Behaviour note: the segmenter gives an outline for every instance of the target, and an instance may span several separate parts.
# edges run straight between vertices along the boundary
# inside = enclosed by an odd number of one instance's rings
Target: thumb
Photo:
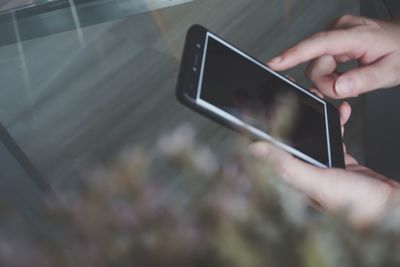
[[[317,195],[320,189],[321,181],[324,177],[323,173],[324,169],[319,168],[304,162],[296,158],[285,151],[265,142],[258,142],[249,146],[250,152],[257,158],[261,160],[266,160],[271,163],[283,180],[292,186],[302,191],[308,195],[313,196]]]
[[[349,197],[354,196],[348,190],[354,190],[354,187],[348,186],[347,176],[343,174],[343,170],[335,169],[324,169],[313,166],[298,159],[286,152],[269,144],[260,142],[251,145],[249,148],[252,154],[257,158],[269,161],[275,168],[279,175],[286,183],[302,192],[327,210],[334,211],[341,207],[345,207],[349,203]]]
[[[390,86],[392,82],[389,76],[394,72],[390,68],[390,64],[383,59],[371,65],[363,66],[346,72],[339,77],[338,76],[335,86],[335,90],[337,95],[341,98],[354,97],[359,95],[373,90]]]

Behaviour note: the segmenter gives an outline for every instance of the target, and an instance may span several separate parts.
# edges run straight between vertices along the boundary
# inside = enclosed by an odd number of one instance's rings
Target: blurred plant
[[[51,235],[38,234],[26,228],[19,229],[15,216],[7,216],[14,226],[12,234],[0,236],[0,265],[11,267],[36,266],[44,267],[51,266],[97,267],[108,266],[228,266],[232,267],[281,266],[399,266],[400,254],[396,253],[400,244],[399,212],[394,211],[377,226],[369,229],[357,230],[346,224],[341,218],[315,213],[308,208],[308,201],[304,196],[288,187],[277,178],[272,168],[263,162],[256,161],[247,152],[245,142],[232,141],[230,155],[220,164],[211,149],[196,143],[195,131],[185,124],[172,133],[162,137],[150,150],[131,149],[126,152],[113,164],[96,168],[83,182],[83,186],[72,192],[64,192],[62,204],[58,201],[49,204],[43,212],[49,222]]]

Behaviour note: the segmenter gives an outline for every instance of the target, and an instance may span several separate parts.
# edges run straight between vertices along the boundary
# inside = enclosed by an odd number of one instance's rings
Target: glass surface
[[[269,0],[60,0],[35,2],[27,6],[22,2],[0,1],[0,23],[0,123],[8,130],[0,132],[0,165],[0,213],[3,217],[0,226],[0,236],[12,238],[29,237],[29,231],[19,231],[32,226],[41,233],[48,234],[50,228],[49,219],[40,212],[44,204],[43,191],[68,191],[89,176],[99,163],[112,163],[134,147],[150,150],[159,143],[159,138],[185,123],[194,125],[201,143],[206,144],[218,155],[223,155],[231,145],[230,138],[234,133],[195,113],[178,103],[175,97],[175,87],[185,35],[188,28],[195,23],[203,25],[259,60],[264,61],[304,37],[322,29],[331,20],[344,13],[358,13],[358,1]],[[165,166],[154,166],[155,177],[162,177],[171,198],[179,198],[179,185],[171,181],[174,175],[163,172]],[[183,126],[178,135],[173,136],[174,145],[190,140],[192,132]],[[287,72],[301,84],[307,86],[304,76],[304,65]],[[215,167],[214,157],[203,153],[207,166]],[[4,144],[4,136],[15,138],[11,139]],[[7,6],[3,3],[15,4]]]
[[[203,76],[201,78],[200,98],[218,109],[217,112],[228,119],[232,116],[252,126],[261,131],[261,138],[266,138],[265,133],[277,140],[296,149],[295,153],[303,158],[311,158],[324,166],[330,166],[328,151],[326,124],[325,103],[293,86],[279,78],[238,52],[226,46],[209,34],[206,40],[205,57],[201,72]],[[286,121],[282,125],[281,120]],[[286,130],[282,131],[283,126]]]
[[[194,124],[199,132],[199,138],[223,153],[227,138],[232,133],[183,107],[175,99],[175,84],[186,30],[194,23],[201,24],[220,35],[256,58],[266,60],[303,37],[322,29],[328,22],[342,13],[358,13],[358,2],[343,0],[338,1],[290,0],[243,0],[239,1],[225,0],[168,1],[156,0],[57,1],[30,7],[26,9],[2,13],[0,17],[0,82],[0,120],[36,167],[53,187],[61,187],[73,182],[94,162],[112,160],[128,147],[136,146],[147,147],[157,141],[159,136],[186,122]],[[304,68],[299,67],[289,73],[304,85]]]
[[[0,11],[6,11],[12,9],[23,7],[28,5],[37,4],[41,2],[47,2],[47,0],[0,0]]]

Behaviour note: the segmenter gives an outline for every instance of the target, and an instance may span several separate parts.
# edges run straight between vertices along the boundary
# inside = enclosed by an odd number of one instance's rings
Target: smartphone
[[[309,163],[322,168],[333,167],[344,168],[344,156],[339,113],[335,107],[323,99],[315,95],[284,76],[270,69],[266,65],[250,56],[200,25],[194,25],[188,30],[178,79],[176,94],[179,101],[193,110],[225,126],[248,136],[254,140],[260,140],[267,141]]]

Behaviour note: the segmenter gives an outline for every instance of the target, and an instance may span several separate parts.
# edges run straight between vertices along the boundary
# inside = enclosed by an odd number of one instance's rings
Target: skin
[[[398,24],[349,15],[345,15],[331,23],[324,32],[318,33],[298,43],[267,63],[269,67],[277,71],[282,71],[293,67],[301,63],[311,61],[307,71],[307,75],[314,85],[313,91],[318,94],[337,99],[357,96],[363,93],[382,88],[388,88],[400,84],[400,28]],[[253,143],[249,148],[253,155],[261,160],[266,160],[273,163],[283,180],[292,186],[303,192],[327,211],[333,213],[346,210],[350,221],[358,226],[365,226],[370,225],[377,221],[385,212],[393,195],[398,192],[400,187],[398,183],[358,164],[356,160],[345,152],[346,169],[328,168],[324,169],[316,167],[297,159],[290,154],[264,142]],[[351,114],[351,108],[347,103],[343,103],[339,108],[342,127],[346,124]],[[359,66],[344,73],[337,73],[337,65],[348,61],[357,61]]]
[[[273,69],[277,71],[283,71],[305,62],[311,61],[307,73],[309,78],[323,95],[338,99],[357,96],[363,93],[382,88],[389,88],[400,84],[400,25],[398,24],[349,15],[345,15],[336,20],[327,27],[326,31],[318,33],[298,43],[267,63]],[[355,60],[359,63],[359,67],[342,74],[336,71],[337,64]]]

